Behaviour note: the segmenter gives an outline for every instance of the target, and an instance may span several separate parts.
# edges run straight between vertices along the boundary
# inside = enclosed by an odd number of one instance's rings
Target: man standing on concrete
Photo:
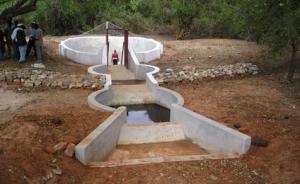
[[[18,27],[14,29],[14,30],[11,37],[14,42],[17,45],[20,56],[19,61],[20,64],[25,62],[26,58],[26,44],[27,46],[25,31],[24,32],[25,26],[22,24],[18,24]]]
[[[35,46],[37,58],[38,62],[41,62],[42,60],[43,52],[42,54],[43,40],[43,32],[41,28],[39,28],[39,25],[35,23],[33,26],[34,30]]]

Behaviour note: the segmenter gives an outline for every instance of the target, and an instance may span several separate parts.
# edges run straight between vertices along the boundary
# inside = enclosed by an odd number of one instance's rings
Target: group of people
[[[10,20],[8,20],[6,26],[4,30],[0,29],[0,60],[2,60],[6,57],[9,58],[13,57],[13,56],[19,60],[19,63],[24,63],[26,59],[29,55],[32,49],[34,50],[34,54],[38,61],[42,60],[43,35],[44,34],[42,30],[37,23],[33,22],[29,25],[28,32],[28,42],[27,42],[25,30],[26,28],[23,24],[18,21],[17,20],[13,22]]]

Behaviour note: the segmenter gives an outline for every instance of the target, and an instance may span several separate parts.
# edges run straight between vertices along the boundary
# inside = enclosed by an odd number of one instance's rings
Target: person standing
[[[0,29],[0,61],[4,59],[5,49],[4,33],[1,29]]]
[[[33,29],[34,27],[34,30],[35,46],[37,58],[37,59],[40,63],[42,60],[43,52],[42,54],[43,40],[43,32],[41,28],[40,28],[38,24],[35,23]]]
[[[5,39],[6,43],[7,51],[8,58],[11,58],[12,56],[12,49],[13,45],[11,37],[13,31],[13,27],[11,19],[10,18],[7,22],[4,32]]]
[[[22,24],[18,24],[18,27],[14,29],[14,30],[11,37],[12,37],[12,39],[16,44],[18,48],[19,54],[20,54],[19,61],[20,64],[25,62],[26,58],[26,44],[27,46],[25,31],[24,32],[25,26]]]
[[[32,48],[33,48],[34,52],[34,56],[36,57],[37,56],[36,52],[35,43],[35,31],[34,27],[35,23],[33,22],[32,22],[29,27],[28,30],[28,34],[29,40],[27,46],[26,54],[26,58],[28,57],[30,53]]]
[[[118,65],[119,58],[117,53],[115,49],[114,52],[112,55],[113,65]]]
[[[16,42],[12,39],[13,46],[14,50],[14,54],[17,59],[19,60],[20,56],[19,50],[17,42]],[[11,37],[12,35],[17,28],[18,30],[19,21],[17,20],[15,20],[13,25],[12,26],[12,32]]]

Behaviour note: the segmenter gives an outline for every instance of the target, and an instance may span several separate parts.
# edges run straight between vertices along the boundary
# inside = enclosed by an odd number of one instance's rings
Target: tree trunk
[[[288,71],[287,78],[288,81],[292,81],[293,80],[294,72],[295,74],[295,70],[296,64],[295,66],[296,58],[297,47],[296,43],[292,43],[292,52],[291,59],[290,59]]]

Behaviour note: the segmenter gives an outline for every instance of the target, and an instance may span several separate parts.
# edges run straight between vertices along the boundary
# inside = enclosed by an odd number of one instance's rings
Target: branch
[[[3,10],[0,15],[0,24],[6,23],[5,22],[6,20],[17,16],[22,15],[35,10],[36,8],[36,6],[37,0],[18,0],[14,5]]]

